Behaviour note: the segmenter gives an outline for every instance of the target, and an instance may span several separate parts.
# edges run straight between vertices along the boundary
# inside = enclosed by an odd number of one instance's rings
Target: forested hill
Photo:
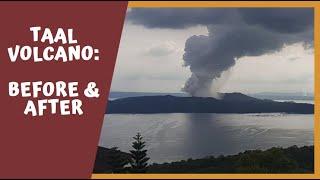
[[[312,104],[288,102],[278,102],[270,100],[254,98],[240,93],[226,93],[221,95],[221,99],[210,97],[179,97],[170,95],[156,96],[149,96],[131,97],[118,99],[109,101],[108,108],[106,112],[110,114],[118,113],[123,114],[141,114],[164,113],[278,113],[276,112],[284,113],[307,114],[314,114],[314,105]]]

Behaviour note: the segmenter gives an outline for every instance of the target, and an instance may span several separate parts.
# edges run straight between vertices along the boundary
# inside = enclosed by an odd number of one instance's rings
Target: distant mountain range
[[[304,93],[306,94],[300,93],[276,93],[268,92],[265,92],[261,93],[249,94],[250,96],[255,97],[260,99],[264,99],[281,100],[314,100],[314,95],[310,93]]]
[[[248,94],[249,96],[254,97],[260,99],[280,100],[312,100],[314,99],[314,95],[310,93],[304,93],[306,94],[295,92],[297,93],[281,93],[267,92],[263,92],[261,93],[256,93]],[[109,97],[111,99],[124,98],[129,97],[148,96],[158,96],[169,95],[181,97],[190,97],[188,94],[180,92],[181,93],[164,93],[144,92],[127,92],[111,91]]]
[[[129,97],[122,98],[113,100],[109,100],[107,112],[109,114],[119,113],[122,114],[141,114],[164,113],[273,113],[277,112],[303,114],[314,114],[314,105],[312,104],[288,102],[278,102],[271,100],[254,98],[240,93],[225,93],[221,95],[221,99],[209,97],[194,97],[166,95],[143,96]]]

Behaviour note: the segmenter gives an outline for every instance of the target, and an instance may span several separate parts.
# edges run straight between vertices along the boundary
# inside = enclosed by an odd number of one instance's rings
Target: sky
[[[226,27],[230,28],[230,34],[235,33],[239,34],[240,30],[232,30],[239,27],[238,22],[246,22],[239,25],[247,31],[247,27],[252,27],[256,30],[248,30],[250,33],[267,29],[266,37],[282,39],[283,36],[289,36],[279,43],[279,48],[266,49],[263,44],[263,50],[255,51],[252,53],[243,53],[238,50],[229,50],[223,53],[236,53],[237,57],[217,76],[209,72],[210,76],[219,77],[214,80],[213,86],[218,85],[214,90],[221,92],[236,92],[249,93],[272,92],[290,93],[291,92],[304,92],[313,93],[314,77],[314,58],[313,47],[306,48],[305,40],[305,36],[302,32],[307,32],[303,28],[308,25],[301,23],[301,27],[297,25],[300,21],[304,23],[305,19],[293,19],[295,25],[287,24],[281,28],[277,23],[272,23],[264,16],[259,19],[250,19],[251,15],[247,16],[247,14],[254,13],[253,17],[257,18],[260,12],[246,12],[240,17],[246,20],[238,20],[240,15],[228,15],[234,12],[223,11],[224,20],[229,20],[226,22],[210,22],[215,18],[220,19],[221,13],[214,10],[189,13],[168,10],[162,14],[162,10],[143,12],[143,10],[129,10],[123,29],[111,90],[115,91],[138,92],[159,92],[168,93],[181,92],[181,90],[192,75],[207,72],[207,69],[191,70],[193,64],[187,58],[186,51],[188,51],[186,41],[190,41],[191,37],[205,37],[206,42],[210,40],[217,42],[215,38],[211,38],[212,34],[219,37],[219,32],[223,33],[226,31],[213,31],[216,29]],[[220,52],[235,44],[234,49],[241,49],[247,43],[240,39],[240,41],[231,41],[231,45],[225,43],[227,40],[217,43],[219,47],[223,43],[225,47],[219,50]],[[196,52],[195,61],[202,57],[198,55],[206,48],[206,52],[211,51],[212,43],[209,43],[210,48],[202,47]],[[215,56],[224,57],[219,53],[215,52],[206,57],[210,62]],[[282,11],[280,17],[292,16],[291,12]],[[191,50],[196,49],[198,44],[191,41]],[[169,19],[174,19],[175,16],[180,21],[175,22]],[[146,19],[145,13],[152,14]],[[292,12],[302,17],[300,12]],[[173,16],[163,18],[163,14]],[[252,47],[246,49],[252,52]],[[210,70],[215,68],[215,66],[210,66]],[[300,37],[301,33],[302,40],[294,37]],[[268,36],[268,31],[273,32]],[[211,64],[205,64],[202,66],[208,66]],[[287,26],[290,32],[286,30]],[[260,25],[261,27],[255,28]]]

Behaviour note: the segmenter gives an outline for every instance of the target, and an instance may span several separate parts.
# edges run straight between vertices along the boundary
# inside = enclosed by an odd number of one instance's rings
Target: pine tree
[[[148,163],[147,163],[149,159],[147,156],[147,150],[144,149],[145,145],[145,143],[143,140],[143,138],[140,133],[136,133],[138,134],[134,137],[132,138],[135,140],[132,144],[133,150],[130,150],[131,156],[131,162],[130,160],[131,168],[131,172],[134,173],[145,173],[147,170]]]

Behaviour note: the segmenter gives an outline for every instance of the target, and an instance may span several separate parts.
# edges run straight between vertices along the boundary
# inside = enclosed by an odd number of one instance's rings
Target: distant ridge
[[[314,104],[286,102],[278,102],[270,100],[265,100],[252,97],[239,93],[226,93],[221,95],[221,99],[218,99],[210,97],[180,97],[169,95],[147,96],[132,97],[122,98],[114,100],[110,100],[108,106],[107,113],[112,114],[116,113],[125,114],[141,114],[164,113],[273,113],[277,112],[301,114],[314,114]]]
[[[122,98],[131,97],[148,96],[156,96],[169,95],[181,97],[188,97],[189,95],[185,93],[164,93],[148,92],[123,92],[117,91],[113,91],[111,92],[110,93],[109,98],[112,99]]]
[[[256,93],[248,94],[249,96],[260,99],[280,100],[312,100],[314,99],[314,95],[309,93],[304,95],[304,94],[296,92],[297,93],[276,93],[268,92],[265,92],[261,93]],[[130,97],[149,96],[156,96],[169,95],[181,97],[189,97],[191,96],[187,94],[182,92],[174,93],[145,92],[127,92],[115,91],[111,91],[109,97],[110,99],[114,99]]]

